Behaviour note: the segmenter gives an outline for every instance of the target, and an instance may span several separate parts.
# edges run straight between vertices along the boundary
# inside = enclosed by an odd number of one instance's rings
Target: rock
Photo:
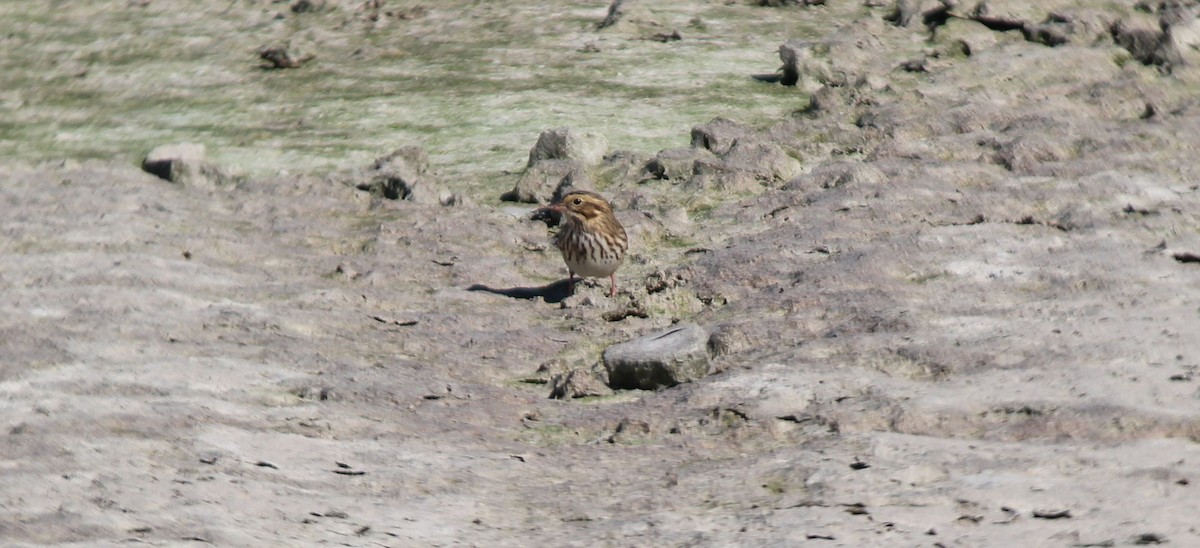
[[[691,147],[706,149],[718,155],[722,155],[729,151],[735,141],[753,136],[753,131],[741,124],[722,117],[718,117],[705,124],[694,126],[691,131]]]
[[[915,23],[921,23],[928,25],[937,14],[945,12],[950,8],[951,4],[936,0],[897,0],[891,13],[885,16],[884,19],[898,26],[907,27],[911,26]]]
[[[1113,23],[1113,14],[1100,9],[1079,7],[1054,11],[1047,14],[1041,23],[1024,23],[1020,29],[1025,40],[1052,47],[1071,42],[1087,45],[1108,39],[1110,35],[1109,30]]]
[[[763,181],[770,183],[781,183],[789,180],[801,173],[802,169],[801,163],[787,154],[781,147],[772,143],[737,140],[721,158],[727,165],[755,173]]]
[[[902,61],[898,66],[901,69],[907,72],[918,73],[925,73],[930,71],[930,60],[927,56],[923,56]]]
[[[290,6],[291,12],[298,14],[315,12],[326,8],[326,2],[323,0],[298,0]]]
[[[439,193],[438,198],[440,204],[447,207],[458,206],[464,206],[473,205],[471,200],[461,193],[453,193],[444,190]]]
[[[943,46],[943,51],[950,54],[977,55],[986,50],[993,48],[998,43],[997,33],[976,21],[956,18],[949,21],[944,25],[936,29],[933,36],[933,41]]]
[[[629,182],[640,182],[645,180],[645,166],[652,160],[651,156],[645,153],[622,150],[611,152],[606,156],[600,166],[595,169],[596,179],[610,185],[618,185]]]
[[[611,443],[621,444],[644,443],[654,432],[654,427],[648,422],[643,420],[623,418],[613,427],[611,436],[606,439]]]
[[[1133,536],[1129,541],[1130,544],[1138,545],[1163,544],[1168,542],[1166,536],[1156,533],[1149,532],[1147,533],[1143,533]]]
[[[691,270],[685,268],[666,271],[660,269],[647,275],[643,282],[648,294],[652,294],[660,292],[687,284],[690,280],[692,274]]]
[[[1158,23],[1147,17],[1138,17],[1134,16],[1122,19],[1114,23],[1111,28],[1111,34],[1115,43],[1128,51],[1134,58],[1146,65],[1163,65],[1168,64],[1163,47],[1167,42],[1166,38]]]
[[[501,195],[501,200],[531,203],[541,203],[553,201],[566,188],[595,190],[585,169],[604,161],[608,146],[607,139],[600,134],[585,132],[577,132],[566,127],[543,131],[530,152],[527,167],[513,189]]]
[[[609,377],[608,386],[615,389],[639,389],[654,390],[696,380],[705,376],[709,371],[708,333],[697,324],[678,324],[666,330],[611,346],[603,352],[604,365]]]
[[[712,188],[718,190],[750,191],[785,182],[801,173],[802,167],[799,161],[789,155],[777,145],[766,142],[734,140],[722,155],[717,160],[698,159],[693,162],[692,175],[686,184],[688,189],[699,190]]]
[[[875,186],[886,182],[887,177],[881,170],[870,163],[839,161],[821,165],[809,173],[797,177],[788,182],[783,189],[790,190],[798,190],[818,188],[827,189],[848,185],[859,186]]]
[[[1116,16],[1113,12],[1098,8],[1076,7],[1053,11],[1046,16],[1046,23],[1062,24],[1075,43],[1082,44],[1095,44],[1101,41],[1106,41],[1111,38],[1110,29]]]
[[[391,200],[401,200],[425,204],[458,205],[464,202],[462,196],[449,193],[439,188],[429,167],[428,153],[421,147],[410,144],[399,148],[387,155],[377,158],[369,167],[346,170],[328,175],[328,179]]]
[[[601,162],[608,150],[608,140],[602,135],[590,132],[579,132],[565,127],[543,131],[539,136],[537,142],[530,152],[527,167],[531,167],[544,160],[574,160],[585,166],[592,166]]]
[[[528,203],[551,203],[563,188],[570,187],[593,190],[582,164],[576,160],[556,159],[554,160],[543,160],[525,170],[512,190],[501,195],[501,200]]]
[[[585,173],[580,170],[571,170],[559,180],[549,200],[551,203],[558,202],[566,194],[574,190],[595,190],[594,186],[590,179]]]
[[[683,39],[681,34],[678,30],[674,30],[670,33],[662,32],[656,33],[647,38],[648,40],[665,43],[679,41]]]
[[[810,91],[825,85],[840,87],[850,85],[862,78],[864,74],[871,72],[870,66],[878,61],[879,57],[876,52],[883,46],[879,38],[874,34],[877,30],[858,25],[840,28],[831,33],[829,37],[817,40],[791,40],[779,46],[778,52],[782,65],[781,83],[788,86],[797,86]]]
[[[591,369],[576,368],[564,373],[554,375],[551,379],[551,391],[549,395],[550,399],[557,399],[591,397],[610,395],[614,392],[605,383],[600,373]]]
[[[373,165],[376,170],[398,170],[398,173],[407,174],[414,177],[427,175],[429,168],[429,160],[427,152],[421,147],[413,145],[406,145],[395,150],[388,155],[376,159]]]
[[[850,120],[856,117],[852,114],[855,112],[862,94],[859,89],[844,86],[824,85],[812,92],[809,98],[809,103],[804,107],[803,112],[813,116],[844,116]]]
[[[298,51],[295,46],[287,45],[282,45],[278,46],[268,46],[259,50],[259,57],[263,62],[260,67],[267,70],[276,69],[290,69],[299,68],[309,61],[315,58],[315,54]]]
[[[368,191],[391,200],[406,200],[424,204],[435,204],[440,203],[442,196],[429,173],[429,162],[427,152],[419,146],[409,145],[397,149],[388,155],[376,159],[371,168],[365,172],[351,177],[357,189]]]
[[[178,143],[158,146],[151,150],[144,159],[142,166],[143,170],[168,181],[190,187],[200,187],[209,188],[223,186],[237,180],[219,167],[206,161],[205,156],[206,146],[196,143]]]
[[[1168,68],[1185,65],[1198,65],[1198,49],[1200,49],[1200,19],[1193,13],[1185,17],[1175,12],[1172,17],[1168,17],[1164,14],[1160,14],[1160,23],[1166,32],[1161,54],[1169,63]]]
[[[679,181],[688,179],[693,175],[695,163],[699,160],[713,161],[717,158],[705,148],[681,148],[662,150],[652,159],[645,164],[643,171],[643,180],[674,180]]]
[[[1067,29],[1064,28],[1062,24],[1044,23],[1042,24],[1032,24],[1026,25],[1022,28],[1022,32],[1027,40],[1052,47],[1068,43],[1070,41]]]
[[[694,162],[692,176],[683,186],[690,191],[716,190],[721,191],[753,191],[762,189],[764,181],[760,180],[755,172],[717,160],[698,160]]]
[[[172,172],[179,166],[187,164],[197,165],[205,160],[206,149],[205,145],[196,143],[178,143],[176,144],[160,145],[149,152],[143,162],[143,170],[166,180],[172,180]]]
[[[1175,27],[1182,24],[1189,24],[1200,18],[1200,3],[1193,0],[1176,0],[1172,1],[1163,1],[1159,3],[1157,12],[1161,26],[1167,29]]]
[[[890,81],[881,74],[867,73],[860,75],[853,85],[856,90],[869,91],[880,91],[887,90],[890,86]]]
[[[732,354],[753,348],[755,344],[748,332],[754,329],[752,325],[728,323],[717,327],[710,336],[707,343],[709,353],[713,356],[720,356]]]
[[[1011,171],[1021,174],[1032,174],[1040,164],[1048,162],[1059,162],[1073,157],[1074,153],[1069,145],[1051,136],[1035,134],[1030,134],[1008,141],[994,144],[996,151],[993,161]]]
[[[996,0],[990,1],[984,0],[974,5],[967,16],[971,19],[979,22],[991,29],[1000,32],[1015,31],[1021,31],[1034,21],[1043,16],[1045,8],[1035,3],[1004,0]]]

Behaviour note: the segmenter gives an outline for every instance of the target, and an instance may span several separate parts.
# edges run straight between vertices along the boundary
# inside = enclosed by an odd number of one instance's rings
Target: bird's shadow
[[[467,288],[468,291],[481,291],[518,299],[534,299],[541,298],[548,303],[559,303],[570,295],[570,279],[563,279],[546,285],[537,287],[526,287],[494,288],[481,284],[475,284]]]

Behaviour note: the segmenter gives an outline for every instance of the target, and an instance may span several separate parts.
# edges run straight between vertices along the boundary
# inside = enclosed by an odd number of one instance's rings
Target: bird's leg
[[[610,274],[610,297],[615,297],[616,293],[615,275],[615,271],[614,273]]]
[[[569,274],[568,279],[568,295],[572,295],[574,292],[574,273],[572,269],[568,269]]]

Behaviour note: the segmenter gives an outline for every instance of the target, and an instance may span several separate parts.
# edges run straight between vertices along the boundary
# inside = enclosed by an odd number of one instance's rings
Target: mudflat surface
[[[937,3],[830,2],[825,5],[691,2],[627,3],[624,20],[599,30],[607,8],[597,3],[343,2],[280,3],[90,2],[87,7],[0,2],[0,44],[15,53],[0,62],[0,311],[0,537],[5,545],[432,545],[1099,546],[1200,543],[1200,215],[1195,7],[1124,2],[990,3],[921,19]],[[591,184],[611,199],[633,242],[615,299],[601,280],[565,296],[565,268],[529,204],[499,200],[518,182],[540,131],[564,126],[606,138],[606,159],[583,167]],[[660,391],[606,390],[596,373],[604,348],[681,323],[697,324],[709,334],[710,376]],[[392,199],[367,191],[371,160],[407,144],[429,152],[423,199]],[[171,142],[203,142],[209,162],[232,176],[173,184],[138,168],[150,147]],[[260,70],[258,50],[284,46],[313,57],[295,69]],[[776,70],[782,43],[799,52],[795,87],[753,79]],[[1128,39],[1132,27],[1175,49],[1149,55]],[[548,397],[571,374],[582,381],[561,400]]]

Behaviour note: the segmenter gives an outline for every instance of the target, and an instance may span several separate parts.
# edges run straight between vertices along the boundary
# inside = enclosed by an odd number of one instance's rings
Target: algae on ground
[[[797,90],[759,83],[748,76],[776,65],[775,46],[806,31],[800,12],[791,10],[736,10],[720,5],[654,8],[663,27],[684,29],[684,40],[664,43],[595,30],[605,7],[594,2],[566,1],[553,11],[532,0],[495,4],[456,0],[429,5],[401,2],[391,11],[411,17],[370,21],[353,3],[331,2],[316,12],[294,13],[279,3],[227,2],[200,4],[178,1],[144,3],[121,0],[69,4],[0,0],[0,40],[8,52],[0,63],[0,162],[35,162],[63,158],[122,159],[136,164],[151,147],[170,142],[202,142],[215,162],[256,177],[281,172],[323,172],[359,166],[404,144],[424,146],[447,189],[492,201],[509,184],[541,130],[564,126],[603,133],[615,149],[650,151],[685,145],[689,128],[719,115],[756,125],[781,117],[801,103]],[[263,70],[256,53],[261,47],[286,43],[317,55],[298,70]],[[749,40],[751,47],[727,48],[728,42]],[[756,28],[752,37],[737,29]]]

